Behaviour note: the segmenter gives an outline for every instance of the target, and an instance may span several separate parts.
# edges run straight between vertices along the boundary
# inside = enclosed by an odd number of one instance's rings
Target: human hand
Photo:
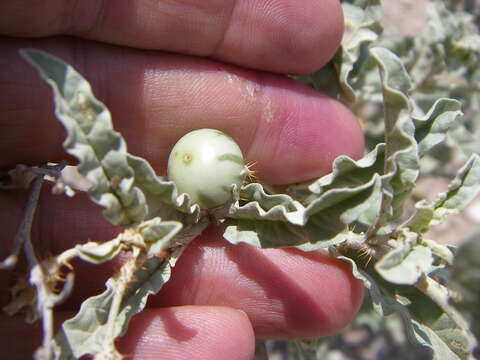
[[[164,173],[169,150],[178,138],[189,130],[206,127],[219,129],[236,138],[248,160],[256,161],[257,174],[266,183],[291,183],[317,177],[328,172],[333,159],[343,153],[357,158],[363,153],[363,140],[354,116],[340,104],[275,73],[307,73],[321,67],[333,54],[341,39],[342,19],[337,0],[271,1],[267,2],[247,1],[116,1],[114,5],[96,1],[70,2],[24,2],[5,0],[0,6],[0,25],[2,56],[0,60],[0,149],[4,155],[0,161],[2,169],[20,163],[35,165],[47,161],[57,161],[66,157],[62,149],[63,129],[53,115],[50,91],[18,55],[19,48],[36,47],[56,55],[70,63],[91,82],[95,93],[111,110],[115,127],[126,139],[131,153],[147,158],[159,173]],[[231,245],[222,240],[218,230],[211,228],[190,245],[175,268],[172,278],[158,295],[149,300],[149,308],[135,317],[126,336],[119,343],[120,350],[136,359],[164,358],[207,359],[252,359],[254,337],[283,338],[322,336],[336,332],[349,322],[360,304],[362,291],[360,283],[353,279],[347,265],[318,252],[308,253],[292,250],[260,250],[244,245]],[[33,240],[35,247],[57,253],[79,242],[110,239],[118,231],[103,220],[98,209],[85,196],[77,195],[73,200],[54,196],[44,191],[37,216]],[[2,317],[0,331],[2,353],[9,359],[28,359],[39,342],[39,328],[23,324],[19,319]],[[79,262],[75,264],[77,279],[72,299],[60,309],[66,313],[74,311],[83,298],[101,292],[106,278],[119,264],[110,263],[95,267]],[[6,255],[21,214],[25,194],[1,192],[3,234],[2,260]],[[9,286],[15,274],[0,272],[1,303],[7,303]]]

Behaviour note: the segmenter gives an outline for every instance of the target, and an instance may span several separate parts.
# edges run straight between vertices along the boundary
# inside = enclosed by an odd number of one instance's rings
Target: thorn
[[[369,254],[366,265],[365,264],[365,268],[367,268],[373,256],[370,254]]]
[[[366,258],[366,261],[365,268],[368,267],[369,264],[373,256],[372,253],[373,250],[366,245],[363,245],[358,251],[357,253],[359,258]]]
[[[251,182],[256,182],[258,179],[259,178],[255,175],[256,171],[252,169],[257,163],[256,161],[254,162],[250,162],[246,164],[247,172],[247,177],[250,183]]]
[[[66,266],[69,270],[73,271],[74,269],[74,268],[70,263],[68,260],[65,260],[62,265]]]
[[[63,282],[65,281],[65,277],[60,274],[54,274],[53,278],[58,281]]]

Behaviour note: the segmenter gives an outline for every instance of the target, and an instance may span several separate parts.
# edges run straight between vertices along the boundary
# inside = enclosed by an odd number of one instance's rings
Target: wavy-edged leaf
[[[79,244],[75,246],[77,252],[79,257],[84,261],[96,264],[99,264],[112,259],[118,255],[124,248],[124,244],[121,236],[116,237],[116,238],[106,242],[101,243],[93,242],[88,242],[84,244]]]
[[[433,301],[431,297],[412,287],[404,287],[396,290],[398,294],[409,300],[408,310],[412,317],[411,323],[413,327],[416,341],[423,345],[430,347],[433,351],[433,359],[450,359],[455,360],[462,359],[470,359],[470,353],[472,344],[472,340],[468,328],[461,327],[441,308]],[[448,298],[447,288],[439,288],[434,291],[443,291],[443,298]]]
[[[265,206],[265,209],[260,202],[264,201],[272,205],[273,199],[261,189],[259,185],[249,186],[250,191],[258,191],[257,201],[243,206],[232,207],[226,226],[224,237],[232,243],[246,242],[256,247],[278,247],[297,246],[310,243],[317,248],[326,247],[344,242],[347,225],[356,222],[372,224],[379,214],[381,202],[381,180],[378,175],[374,175],[370,181],[360,186],[348,188],[337,188],[327,191],[306,207],[284,196],[276,199],[282,203],[271,207]],[[288,212],[285,204],[290,205],[292,212]]]
[[[148,206],[148,214],[147,218],[160,217],[166,220],[182,220],[186,214],[190,216],[194,222],[198,221],[200,214],[200,209],[198,205],[192,204],[187,194],[178,194],[175,184],[163,177],[159,177],[148,162],[142,158],[128,154],[127,159],[128,163],[135,173],[135,185],[144,192]]]
[[[182,223],[175,221],[163,221],[158,217],[155,218],[143,223],[139,226],[137,231],[141,234],[143,241],[147,247],[147,255],[150,256],[158,255],[163,251],[173,247],[176,244],[171,244],[176,235],[180,232],[183,227]]]
[[[425,325],[420,322],[414,320],[410,320],[414,330],[415,341],[420,344],[429,347],[433,352],[432,360],[453,360],[470,359],[468,352],[464,352],[467,345],[463,335],[456,329],[448,326],[449,322],[448,319],[444,318],[445,324],[441,321],[434,328]],[[459,347],[460,355],[455,353],[452,349],[452,345]],[[448,325],[446,326],[442,326],[440,325]]]
[[[309,221],[318,221],[326,216],[325,220],[333,219],[332,215],[336,215],[343,225],[349,225],[356,222],[369,226],[373,224],[380,214],[382,197],[382,184],[381,177],[375,173],[367,183],[353,187],[333,188],[319,196],[316,200],[311,202],[306,209],[306,215]]]
[[[435,223],[442,221],[445,216],[452,213],[457,213],[468,205],[480,192],[480,156],[474,153],[469,160],[458,172],[455,178],[449,186],[447,192],[440,195],[435,205],[434,219]]]
[[[148,162],[141,158],[127,153],[126,143],[119,133],[113,130],[110,112],[102,103],[95,98],[88,82],[70,66],[58,58],[36,50],[23,50],[22,55],[37,69],[44,80],[54,89],[56,115],[67,130],[67,138],[64,143],[66,150],[79,159],[79,172],[94,185],[89,191],[93,200],[105,208],[104,214],[108,220],[117,225],[127,226],[159,216],[163,219],[174,220],[181,220],[187,215],[198,221],[200,214],[199,205],[192,205],[187,194],[178,194],[174,184],[161,177],[157,176]]]
[[[351,3],[343,2],[342,5],[344,15],[345,29],[345,33],[340,48],[332,60],[324,67],[320,70],[307,76],[299,77],[299,80],[308,84],[318,90],[342,101],[348,103],[354,103],[356,99],[356,92],[358,87],[353,84],[356,74],[358,69],[365,60],[363,49],[373,42],[377,39],[382,30],[381,23],[381,4],[379,0],[369,0],[361,3]]]
[[[250,184],[242,188],[242,197],[247,203],[242,205],[238,202],[230,208],[229,217],[224,237],[232,243],[246,242],[257,247],[275,247],[298,246],[304,249],[314,249],[323,248],[343,242],[348,232],[347,226],[354,223],[369,226],[375,222],[380,213],[382,197],[382,181],[378,173],[384,168],[384,144],[379,144],[376,149],[358,161],[353,160],[346,156],[341,156],[334,161],[332,173],[321,178],[307,186],[293,187],[288,189],[294,198],[286,195],[268,194],[260,184]]]
[[[113,130],[110,113],[104,105],[94,97],[89,83],[69,65],[55,57],[40,51],[31,49],[22,50],[21,54],[31,65],[35,67],[41,76],[53,88],[55,104],[55,113],[66,129],[68,135],[63,145],[69,153],[79,159],[78,171],[93,184],[89,191],[91,198],[98,204],[104,207],[104,216],[115,225],[125,226],[140,222],[145,218],[147,211],[144,195],[134,184],[134,173],[127,161],[126,143],[119,133]]]
[[[262,185],[258,183],[252,183],[245,186],[241,189],[242,202],[247,202],[244,206],[237,202],[231,206],[229,212],[229,217],[239,219],[245,218],[248,219],[263,219],[271,221],[279,221],[288,222],[295,225],[305,225],[305,207],[300,203],[287,195],[267,194]]]
[[[305,227],[292,225],[288,223],[280,221],[256,220],[245,219],[237,220],[228,219],[225,223],[225,230],[223,236],[226,240],[233,244],[245,243],[260,248],[277,248],[299,245],[309,241],[308,237],[305,231]]]
[[[102,294],[90,298],[83,302],[80,310],[74,318],[65,321],[55,338],[56,355],[55,359],[64,360],[78,358],[87,354],[95,354],[103,351],[106,343],[113,343],[114,339],[108,339],[107,323],[109,312],[118,284],[116,278],[111,278],[106,282],[107,289]],[[171,271],[169,262],[154,256],[145,262],[143,267],[135,272],[136,280],[128,284],[128,289],[122,299],[120,311],[115,321],[114,338],[124,334],[131,318],[145,307],[148,296],[157,293],[169,278]]]
[[[363,185],[371,180],[374,174],[382,174],[384,169],[385,144],[381,143],[376,146],[373,150],[360,159],[356,161],[344,155],[337,157],[334,161],[332,167],[332,172],[309,184],[308,191],[316,195],[322,194],[331,189],[346,188],[354,188]],[[295,196],[301,196],[303,195],[294,193]],[[316,200],[316,197],[311,198]]]
[[[431,298],[412,286],[400,286],[387,282],[374,270],[372,265],[365,267],[360,267],[361,262],[358,258],[359,254],[345,246],[342,250],[331,248],[330,252],[337,258],[347,262],[352,266],[352,272],[355,277],[363,282],[364,286],[368,289],[374,310],[381,316],[385,316],[395,313],[399,314],[404,323],[408,338],[413,343],[428,347],[432,352],[433,359],[469,360],[469,352],[471,344],[467,329],[459,328]],[[449,297],[446,293],[441,296]],[[446,292],[446,287],[441,290]],[[351,240],[356,241],[355,237]]]
[[[417,244],[418,235],[408,231],[402,231],[396,243],[396,247],[391,250],[375,263],[375,270],[386,280],[393,284],[406,285],[414,285],[419,279],[422,276],[429,273],[432,268],[433,260],[432,252],[429,247]]]
[[[385,122],[386,158],[384,178],[385,184],[384,211],[391,214],[389,221],[394,221],[402,215],[404,201],[411,192],[419,173],[419,164],[418,147],[414,137],[415,128],[411,116],[411,105],[407,94],[411,87],[411,82],[407,72],[400,59],[387,49],[377,47],[370,49],[371,55],[377,63],[380,70],[384,102]]]
[[[422,117],[413,116],[413,120],[415,127],[415,138],[418,144],[419,156],[421,157],[434,147],[445,139],[448,131],[452,127],[459,116],[463,115],[460,102],[456,100],[443,98],[437,100],[426,115]]]
[[[447,191],[438,195],[437,199],[433,203],[429,204],[425,200],[419,201],[416,205],[416,212],[404,225],[412,231],[422,233],[427,231],[431,225],[435,225],[441,223],[446,216],[457,213],[464,208],[474,199],[480,194],[480,156],[474,153],[465,164],[458,172],[456,176],[449,186]]]
[[[405,305],[400,302],[395,296],[386,289],[382,287],[382,282],[378,283],[374,276],[368,273],[365,268],[361,269],[358,264],[360,263],[355,257],[351,257],[348,255],[342,255],[337,249],[331,248],[330,253],[338,259],[349,263],[352,268],[352,273],[355,278],[362,281],[369,293],[373,308],[380,316],[387,316],[394,313],[399,313],[406,326],[407,334],[411,340],[415,339],[414,332],[411,322],[411,317]]]

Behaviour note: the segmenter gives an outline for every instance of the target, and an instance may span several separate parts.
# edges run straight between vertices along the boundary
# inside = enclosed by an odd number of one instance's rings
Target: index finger
[[[39,37],[66,34],[118,45],[147,49],[163,50],[191,55],[210,57],[217,60],[256,69],[286,73],[309,73],[319,68],[331,58],[339,45],[343,30],[343,16],[338,0],[275,0],[267,1],[245,0],[157,0],[128,0],[102,1],[96,0],[68,1],[58,0],[42,2],[3,0],[0,5],[0,33],[8,36]]]
[[[356,119],[343,105],[283,76],[261,72],[255,72],[204,59],[155,52],[121,48],[77,39],[74,46],[65,38],[33,40],[4,39],[0,41],[3,52],[0,61],[0,88],[2,92],[0,104],[0,167],[10,167],[17,163],[36,164],[47,161],[58,161],[66,157],[61,147],[64,136],[62,127],[53,115],[51,93],[34,71],[18,55],[18,49],[24,47],[40,48],[56,55],[68,62],[91,83],[97,97],[106,103],[112,114],[114,126],[125,138],[131,153],[148,159],[157,172],[164,173],[169,152],[176,141],[187,132],[199,128],[213,128],[223,131],[236,139],[247,160],[256,162],[255,170],[263,182],[274,184],[286,184],[309,180],[329,172],[333,160],[341,153],[358,159],[363,153],[363,135]]]

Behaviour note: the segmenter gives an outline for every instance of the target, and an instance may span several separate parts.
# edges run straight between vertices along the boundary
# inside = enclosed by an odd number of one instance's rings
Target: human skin
[[[239,144],[247,160],[256,162],[255,169],[263,182],[282,184],[303,181],[329,173],[333,159],[342,153],[358,159],[363,153],[363,138],[355,117],[341,104],[295,83],[283,74],[303,74],[316,70],[326,63],[338,47],[343,29],[341,10],[337,0],[243,0],[167,0],[65,1],[61,0],[33,1],[3,0],[0,4],[0,134],[0,168],[5,170],[19,163],[34,165],[47,161],[73,160],[63,152],[64,130],[53,114],[51,92],[34,71],[18,56],[18,48],[33,47],[50,52],[70,63],[91,82],[95,95],[111,109],[114,126],[126,139],[130,152],[148,159],[158,173],[164,173],[170,148],[185,132],[198,128],[217,128],[233,136]],[[253,359],[255,336],[288,339],[330,335],[343,328],[357,311],[362,297],[362,285],[353,278],[348,265],[319,252],[305,253],[295,250],[259,250],[246,245],[230,245],[222,238],[220,229],[211,227],[191,244],[176,266],[172,278],[158,294],[149,300],[148,308],[133,319],[128,333],[118,343],[120,350],[132,359]],[[101,211],[81,193],[73,199],[51,195],[47,188],[42,194],[35,222],[32,241],[39,252],[59,253],[79,242],[108,240],[120,231],[101,218]],[[29,359],[39,340],[40,327],[23,324],[21,318],[1,315],[0,346],[3,357],[10,359]],[[73,297],[59,308],[59,319],[74,312],[84,297],[102,292],[106,277],[120,265],[114,262],[95,267],[79,261],[74,263],[77,275]],[[0,192],[2,236],[1,257],[5,259],[20,219],[27,192]],[[3,270],[0,274],[0,304],[8,303],[8,290],[18,273]]]

